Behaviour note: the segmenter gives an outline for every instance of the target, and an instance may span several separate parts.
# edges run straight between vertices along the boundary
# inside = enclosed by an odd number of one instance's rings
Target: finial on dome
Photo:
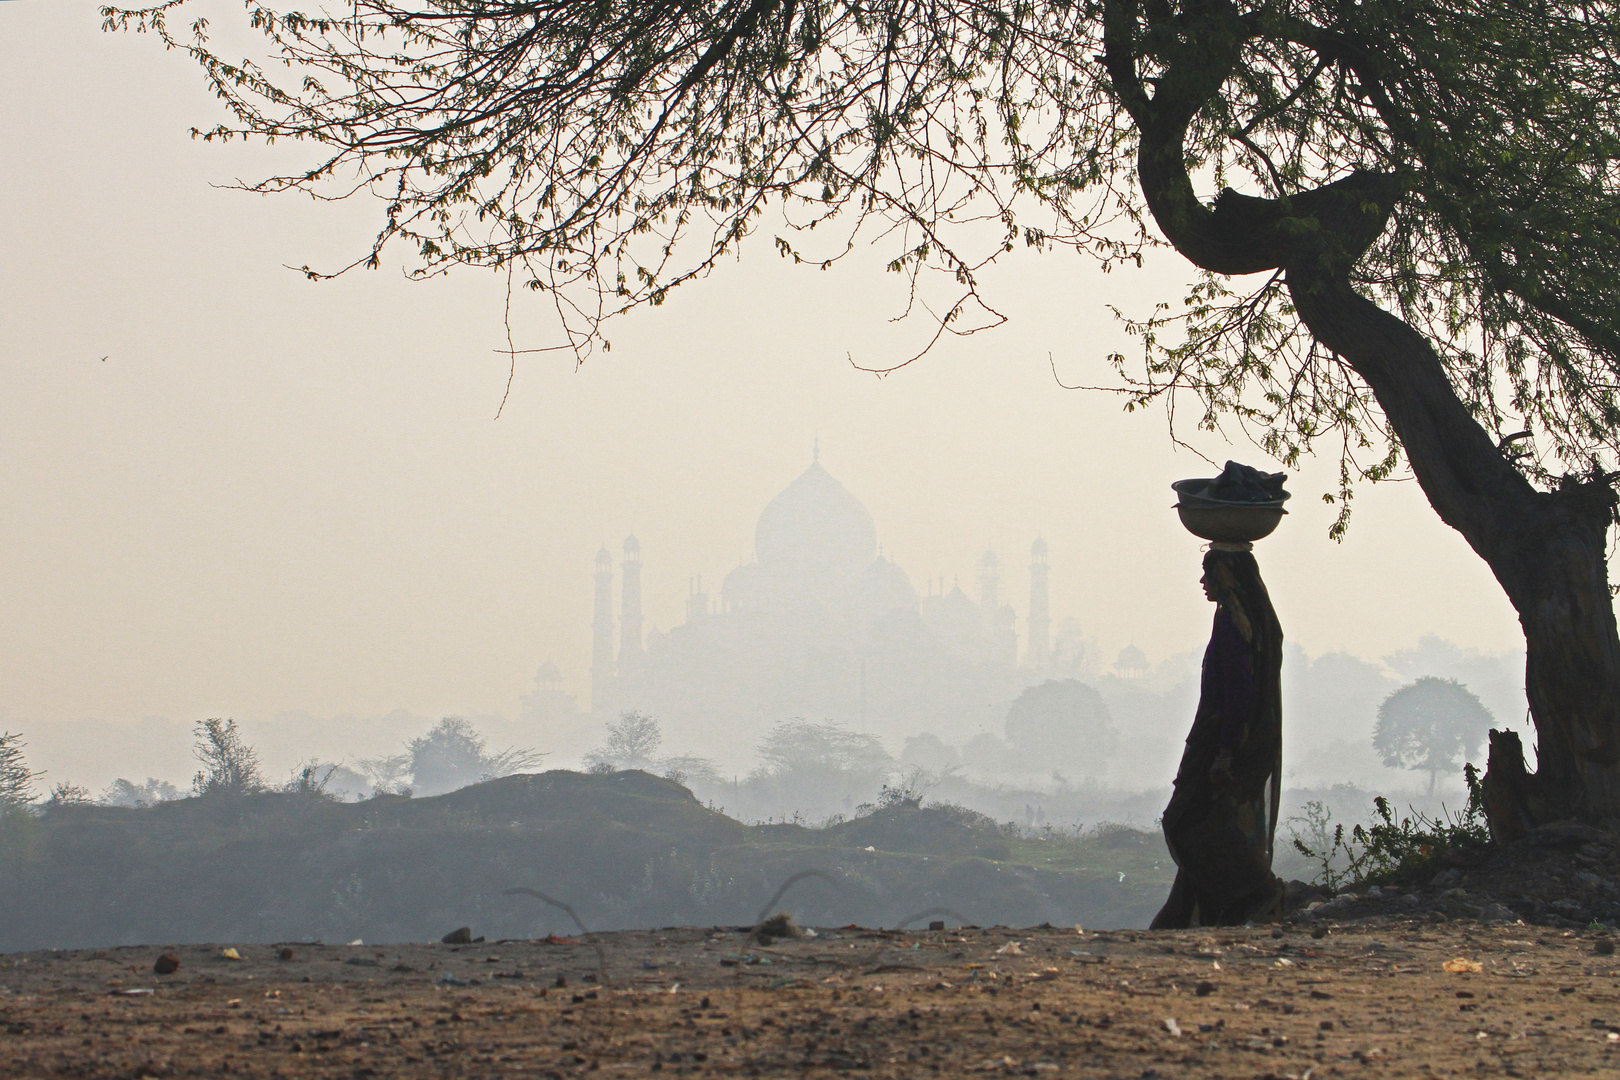
[[[815,436],[813,439],[813,464],[819,464],[819,436]]]

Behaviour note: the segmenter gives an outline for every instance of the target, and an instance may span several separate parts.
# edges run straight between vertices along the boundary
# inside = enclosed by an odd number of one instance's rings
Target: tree
[[[498,753],[486,751],[486,743],[470,722],[461,717],[452,716],[441,719],[426,735],[408,741],[409,768],[414,789],[431,794],[446,792],[475,783],[518,773],[535,767],[544,755],[529,749],[510,748]]]
[[[105,805],[133,808],[144,808],[161,802],[177,800],[181,797],[180,791],[171,783],[149,776],[143,784],[137,784],[125,778],[115,779],[103,793],[98,801]]]
[[[1467,757],[1476,756],[1494,719],[1490,712],[1471,691],[1456,680],[1425,676],[1392,692],[1380,705],[1372,743],[1386,766],[1429,772],[1429,794],[1433,795],[1437,774],[1456,771]]]
[[[194,755],[204,766],[193,778],[193,791],[197,796],[220,795],[243,795],[264,791],[265,785],[259,766],[257,751],[244,742],[234,719],[211,718],[195,723],[194,728]]]
[[[0,813],[26,806],[34,796],[34,782],[38,776],[28,765],[22,751],[23,744],[21,733],[0,732]]]
[[[613,314],[666,297],[771,220],[782,256],[826,268],[852,249],[858,233],[882,237],[941,334],[970,334],[1000,320],[979,292],[979,271],[1014,247],[1072,247],[1114,266],[1162,239],[1191,262],[1199,276],[1182,311],[1162,305],[1140,323],[1142,359],[1113,358],[1128,408],[1192,397],[1195,424],[1215,431],[1230,417],[1285,465],[1322,443],[1340,454],[1340,536],[1356,479],[1389,477],[1405,460],[1435,509],[1489,565],[1519,614],[1527,642],[1526,685],[1538,736],[1538,773],[1528,774],[1516,735],[1494,738],[1484,792],[1497,836],[1556,818],[1620,819],[1620,651],[1605,555],[1620,445],[1620,334],[1609,303],[1620,281],[1620,22],[1611,6],[1568,0],[1404,0],[1400,3],[1240,0],[355,0],[345,16],[309,16],[253,3],[250,22],[267,40],[268,61],[227,61],[211,48],[205,19],[176,34],[167,22],[188,0],[140,10],[104,9],[108,29],[150,30],[197,61],[233,120],[200,135],[314,140],[321,154],[306,166],[248,185],[252,190],[381,195],[382,223],[358,265],[375,267],[396,240],[423,276],[462,266],[493,267],[555,304],[569,343],[583,359]],[[929,305],[927,269],[951,292]]]
[[[856,800],[876,791],[888,775],[893,762],[876,736],[851,731],[842,725],[831,721],[816,723],[797,718],[775,724],[757,748],[761,764],[750,777],[750,782],[773,791],[777,805],[795,810],[829,810],[841,802],[852,811]]]
[[[591,752],[588,758],[588,764],[607,764],[619,769],[632,769],[647,768],[652,765],[654,756],[663,741],[659,723],[651,716],[632,710],[623,713],[618,720],[607,723],[607,737],[602,746]]]
[[[1107,705],[1095,689],[1076,680],[1049,680],[1025,689],[1011,705],[1005,721],[1006,739],[1026,765],[1034,765],[1043,772],[1053,770],[1082,775],[1100,775],[1115,748],[1117,737]]]

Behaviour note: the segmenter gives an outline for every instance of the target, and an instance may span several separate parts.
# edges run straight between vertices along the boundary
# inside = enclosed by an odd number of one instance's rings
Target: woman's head
[[[1211,549],[1204,556],[1201,583],[1208,598],[1222,607],[1232,619],[1246,640],[1252,639],[1253,622],[1256,617],[1264,618],[1270,607],[1269,599],[1252,552]]]

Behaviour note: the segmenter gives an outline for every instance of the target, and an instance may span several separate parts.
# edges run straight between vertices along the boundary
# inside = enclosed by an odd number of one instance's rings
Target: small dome
[[[611,567],[612,557],[605,545],[598,551],[595,561],[599,570]]]
[[[760,566],[775,575],[798,578],[852,578],[872,563],[876,550],[875,523],[866,508],[818,463],[814,463],[766,506],[756,526],[756,554]]]
[[[919,603],[918,593],[903,570],[881,554],[861,576],[858,586],[863,605],[874,614],[886,614],[893,611],[917,611]]]
[[[562,682],[562,674],[555,663],[548,661],[540,666],[535,677],[538,684],[553,684]]]
[[[641,546],[639,540],[633,533],[624,540],[623,548],[626,554],[641,551]]]
[[[1031,544],[1031,555],[1038,559],[1045,558],[1048,554],[1048,545],[1042,538],[1038,538]]]

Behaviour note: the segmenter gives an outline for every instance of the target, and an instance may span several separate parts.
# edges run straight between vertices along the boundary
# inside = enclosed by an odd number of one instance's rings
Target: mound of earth
[[[745,825],[703,806],[681,785],[637,771],[595,775],[559,771],[495,780],[432,798],[383,797],[356,804],[284,793],[179,800],[141,809],[67,805],[19,822],[1,840],[0,951],[216,940],[423,941],[465,924],[502,939],[578,931],[570,915],[532,895],[511,895],[511,888],[534,890],[571,907],[590,930],[673,925],[751,925],[781,884],[804,869],[820,872],[796,886],[790,900],[811,925],[893,925],[934,912],[960,924],[1128,926],[1145,924],[1168,888],[1170,866],[1156,837],[1144,836],[1138,851],[1113,850],[1085,841],[1030,842],[1005,835],[986,818],[953,808],[893,808],[828,829]]]
[[[1541,826],[1522,841],[1448,852],[1441,865],[1362,883],[1331,898],[1319,895],[1291,916],[1300,921],[1350,920],[1373,917],[1413,917],[1439,923],[1454,919],[1474,919],[1492,923],[1523,923],[1563,929],[1612,928],[1620,921],[1620,834],[1581,823],[1567,822]]]

